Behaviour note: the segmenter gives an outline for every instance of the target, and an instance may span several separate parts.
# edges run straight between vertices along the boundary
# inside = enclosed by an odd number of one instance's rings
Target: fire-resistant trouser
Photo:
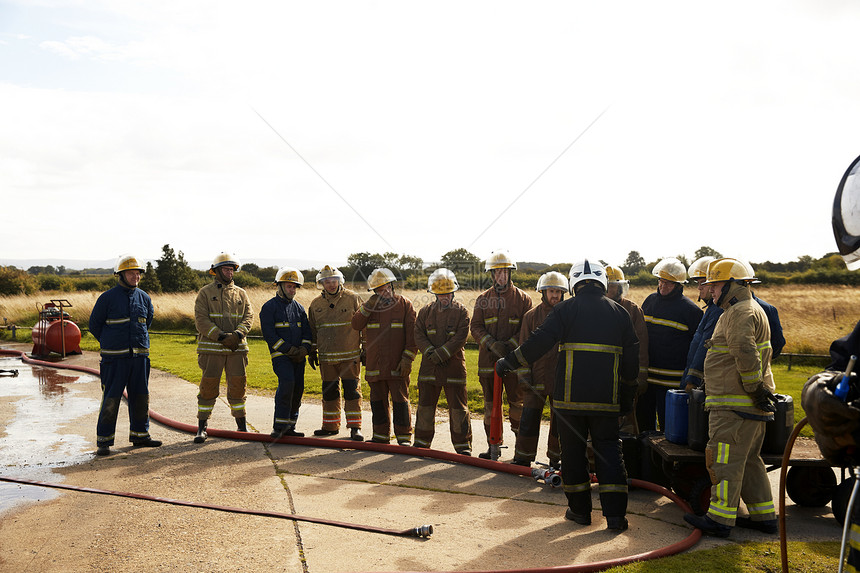
[[[222,372],[226,374],[227,388],[227,398],[233,417],[242,418],[246,416],[245,408],[246,368],[248,362],[247,353],[236,353],[228,355],[212,354],[198,354],[198,364],[202,371],[202,375],[198,395],[198,420],[208,420],[211,415],[219,393],[219,385]]]
[[[627,474],[623,461],[617,416],[584,416],[576,415],[557,409],[556,414],[561,447],[561,468],[563,487],[570,509],[579,516],[589,515],[592,509],[590,486],[589,463],[587,457],[587,438],[590,433],[595,457],[595,467],[599,483],[599,494],[604,517],[622,517],[626,515],[628,497]]]
[[[370,389],[370,398],[374,441],[389,442],[391,433],[391,413],[389,407],[389,394],[391,398],[391,410],[393,410],[393,423],[395,436],[398,441],[411,441],[412,429],[410,407],[408,399],[408,379],[398,378],[368,382]]]
[[[714,521],[730,527],[734,526],[740,498],[744,501],[749,511],[751,520],[756,521],[776,520],[776,514],[766,469],[760,453],[765,433],[765,421],[744,419],[734,412],[726,410],[709,410],[709,441],[706,448],[706,464],[713,484],[710,505],[707,515]]]
[[[514,458],[518,460],[532,462],[536,459],[542,415],[545,402],[548,398],[552,411],[552,397],[530,387],[524,390],[523,407],[519,430],[516,439]],[[551,413],[549,432],[547,443],[547,455],[550,460],[557,460],[561,459],[561,453],[555,415]]]
[[[275,395],[275,400],[273,430],[278,431],[288,428],[295,429],[304,388],[304,378],[305,362],[295,363],[288,357],[284,355],[272,359],[273,370],[278,379],[278,385]]]
[[[359,371],[360,367],[358,361],[351,360],[338,363],[320,363],[320,373],[322,378],[323,410],[322,430],[338,431],[340,427],[341,415],[340,385],[343,385],[344,410],[347,428],[360,428],[362,420],[361,411],[361,393],[359,389]]]
[[[516,434],[519,430],[522,413],[523,404],[517,374],[513,372],[502,377],[503,387],[503,399],[506,394],[509,407],[509,413],[508,417],[512,431]],[[490,423],[492,415],[494,376],[490,375],[488,376],[479,376],[479,380],[482,388],[484,401],[484,426],[487,437],[490,435]]]
[[[97,424],[97,446],[113,446],[115,438],[115,431],[119,407],[123,393],[127,388],[129,421],[129,440],[133,443],[150,440],[148,410],[149,402],[148,381],[150,369],[149,356],[142,355],[131,357],[101,357],[100,373],[102,392],[102,399]]]
[[[636,420],[638,424],[638,428],[640,432],[656,430],[658,422],[660,430],[665,430],[665,410],[666,394],[670,387],[649,383],[647,389],[638,399],[635,406]]]
[[[416,416],[414,446],[419,447],[430,447],[435,434],[435,418],[436,408],[442,390],[444,389],[448,405],[450,434],[455,451],[471,450],[472,434],[467,402],[466,384],[448,384],[438,385],[431,383],[418,381],[419,398]]]
[[[860,512],[855,510],[851,518],[851,523],[848,542],[849,542],[846,571],[850,573],[855,573],[860,570]],[[849,520],[849,515],[844,518]]]

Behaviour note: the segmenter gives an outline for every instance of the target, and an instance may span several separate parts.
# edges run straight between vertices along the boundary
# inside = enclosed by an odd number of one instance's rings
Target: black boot
[[[132,442],[133,447],[159,447],[162,445],[162,441],[156,440],[150,438],[146,438],[148,439]]]
[[[246,417],[242,416],[244,417],[238,417],[236,418],[237,430],[241,432],[247,432]]]
[[[203,443],[207,438],[207,420],[198,420],[198,431],[194,439],[194,443]]]

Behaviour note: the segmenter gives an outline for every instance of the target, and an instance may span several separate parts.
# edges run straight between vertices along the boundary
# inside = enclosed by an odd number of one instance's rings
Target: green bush
[[[262,286],[264,284],[262,280],[252,274],[240,271],[233,274],[233,280],[236,285],[242,288],[249,288]]]
[[[37,280],[26,272],[13,266],[0,266],[0,294],[5,295],[31,294],[37,291],[39,286]]]

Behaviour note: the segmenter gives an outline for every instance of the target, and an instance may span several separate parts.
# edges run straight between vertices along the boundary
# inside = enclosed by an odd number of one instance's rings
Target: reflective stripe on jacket
[[[451,384],[466,384],[466,370],[464,349],[469,327],[469,318],[467,309],[454,299],[447,308],[443,308],[436,302],[424,306],[418,313],[415,325],[415,343],[422,353],[422,359],[418,375],[418,381],[436,385]],[[448,361],[440,365],[425,355],[432,348]]]
[[[334,296],[325,291],[311,302],[308,309],[308,315],[314,346],[318,351],[319,363],[337,363],[349,360],[358,360],[360,353],[360,332],[353,329],[351,325],[352,316],[361,307],[361,298],[352,291],[342,287]]]
[[[475,342],[479,344],[478,371],[479,376],[493,376],[495,362],[499,357],[489,350],[489,346],[496,341],[508,344],[511,350],[519,345],[519,336],[522,318],[533,305],[531,298],[511,282],[507,289],[499,294],[492,286],[479,295],[476,300],[470,325],[470,331]]]
[[[368,309],[364,304],[354,314],[351,320],[352,327],[357,330],[365,330],[366,369],[365,377],[368,382],[396,379],[403,377],[397,369],[401,359],[414,360],[418,351],[414,338],[416,314],[411,302],[400,294],[395,294],[393,304],[381,310]]]
[[[154,311],[150,296],[139,288],[128,289],[120,284],[101,294],[92,309],[88,326],[89,330],[99,342],[101,356],[116,356],[148,355],[150,345],[148,331],[153,319]]]
[[[649,355],[648,382],[652,384],[674,388],[679,387],[686,365],[690,344],[704,312],[691,300],[683,295],[683,288],[679,283],[669,295],[664,296],[657,292],[651,294],[644,301],[642,307],[647,326]]]
[[[245,335],[236,351],[238,353],[248,353],[247,337],[250,330],[253,318],[252,307],[246,292],[232,282],[225,285],[216,279],[198,292],[195,303],[195,323],[198,333],[197,354],[232,354],[233,352],[217,340],[221,334],[239,331]]]
[[[285,355],[291,347],[305,346],[306,350],[311,351],[311,330],[304,307],[295,300],[289,301],[279,296],[275,296],[262,305],[260,316],[260,323],[263,336],[269,348],[271,358],[274,359]]]

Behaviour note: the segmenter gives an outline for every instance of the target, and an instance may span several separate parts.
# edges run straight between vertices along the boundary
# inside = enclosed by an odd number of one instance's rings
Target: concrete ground
[[[24,383],[24,378],[0,377],[0,475],[242,508],[265,510],[397,530],[431,524],[435,533],[428,539],[409,538],[288,520],[218,512],[138,500],[0,482],[0,571],[286,571],[291,572],[496,570],[581,564],[645,552],[680,541],[691,533],[676,505],[648,491],[631,490],[628,514],[630,530],[616,535],[606,530],[595,487],[593,523],[585,528],[563,519],[566,502],[562,492],[527,478],[449,462],[387,453],[211,438],[201,445],[192,443],[192,435],[153,423],[150,433],[165,444],[160,448],[129,448],[126,406],[121,406],[115,453],[106,457],[93,456],[100,389],[98,378],[72,371],[31,367],[18,360],[0,359],[0,369],[33,370],[39,383]],[[195,425],[197,385],[154,369],[150,379],[151,408],[169,418]],[[788,540],[839,540],[842,532],[828,508],[802,508],[787,500]],[[271,432],[273,401],[269,396],[247,396],[249,431]],[[321,404],[308,400],[302,406],[298,428],[309,436],[321,423]],[[746,540],[778,540],[774,537],[736,528],[729,540],[702,539],[694,550]],[[209,424],[212,428],[235,429],[223,395]],[[441,416],[433,447],[453,453],[445,418]],[[487,449],[481,419],[473,419],[474,453]],[[97,367],[98,355],[87,353],[62,362]],[[364,411],[364,434],[370,435],[370,411]],[[29,347],[6,343],[2,347],[28,351]],[[501,453],[504,462],[512,458],[512,446]],[[770,472],[776,499],[778,472]],[[514,445],[513,436],[506,427],[505,444]]]

